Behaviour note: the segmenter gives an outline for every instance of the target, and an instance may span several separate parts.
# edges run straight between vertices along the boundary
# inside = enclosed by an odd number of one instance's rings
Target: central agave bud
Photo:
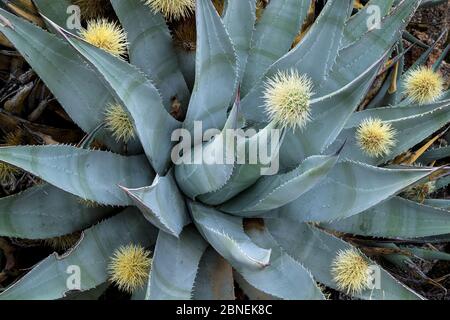
[[[121,290],[131,293],[140,288],[146,283],[150,269],[151,262],[150,257],[150,252],[146,251],[143,247],[135,245],[127,245],[116,250],[112,258],[109,266],[110,276],[111,280],[116,283]]]
[[[115,22],[110,22],[105,19],[96,19],[88,22],[87,27],[80,32],[80,36],[86,41],[91,44],[104,50],[114,55],[119,57],[125,55],[127,51],[127,40],[126,35],[123,29]]]
[[[178,20],[190,16],[195,10],[195,0],[146,0],[145,3],[151,7],[154,12],[161,12],[167,19],[172,20]]]
[[[396,132],[394,128],[388,123],[384,123],[379,119],[368,118],[363,121],[360,125],[357,130],[356,137],[358,144],[364,153],[371,157],[376,157],[385,155],[389,154],[391,148],[395,145],[395,141],[394,137]]]
[[[357,294],[368,288],[370,267],[368,261],[355,249],[346,249],[348,250],[339,251],[337,256],[333,262],[331,271],[333,275],[333,278],[340,290],[344,291],[348,294]]]
[[[310,102],[312,94],[312,81],[305,75],[301,75],[294,69],[289,71],[280,71],[266,82],[264,95],[266,107],[266,111],[271,121],[283,127],[288,127],[295,130],[297,127],[301,129],[305,127],[307,123],[311,120],[310,115]]]
[[[405,83],[406,92],[407,96],[415,102],[422,104],[431,103],[435,101],[442,95],[444,88],[444,83],[442,78],[439,73],[435,72],[431,69],[426,67],[419,67],[408,74],[406,78]]]

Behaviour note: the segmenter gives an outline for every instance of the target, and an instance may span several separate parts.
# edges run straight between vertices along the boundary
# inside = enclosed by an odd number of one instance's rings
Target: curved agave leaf
[[[376,22],[376,18],[381,18],[387,15],[392,7],[394,0],[372,0],[367,3],[365,7],[356,14],[351,17],[348,21],[344,29],[343,34],[344,36],[341,42],[341,48],[346,47],[358,40],[367,32],[369,31],[369,26]]]
[[[0,199],[0,235],[7,237],[15,237],[25,239],[44,239],[66,235],[82,230],[100,220],[112,211],[112,208],[102,207],[90,207],[83,204],[78,197],[49,185],[46,184],[33,187],[21,193]]]
[[[424,204],[430,206],[437,208],[441,208],[446,210],[449,211],[450,209],[450,199],[425,199]]]
[[[127,157],[108,152],[92,150],[79,149],[71,146],[59,145],[50,145],[48,146],[34,146],[0,147],[0,160],[9,163],[35,175],[65,191],[87,200],[91,200],[100,204],[125,206],[133,204],[131,200],[117,185],[126,185],[132,187],[138,187],[144,185],[150,185],[154,178],[154,174],[144,156],[133,156]]]
[[[309,191],[296,200],[272,213],[278,216],[285,218],[289,218],[301,222],[310,222],[314,221],[321,222],[336,220],[352,216],[368,209],[393,196],[412,184],[432,174],[435,171],[428,169],[387,169],[375,167],[366,164],[350,161],[343,161],[335,166],[324,180]]]
[[[427,260],[433,260],[450,261],[450,254],[441,251],[425,249],[421,248],[412,247],[400,246],[400,249],[407,252],[416,257]]]
[[[293,168],[302,162],[306,157],[318,154],[322,154],[327,147],[333,143],[343,129],[345,124],[351,116],[366,94],[374,80],[378,71],[382,59],[378,61],[359,77],[354,80],[348,85],[335,92],[330,95],[319,98],[312,103],[311,108],[311,115],[312,121],[308,123],[303,130],[292,131],[288,131],[281,147],[280,154],[280,166],[283,168]]]
[[[338,1],[328,1],[318,18],[306,35],[304,39],[292,50],[270,66],[268,70],[262,70],[266,73],[259,75],[262,77],[256,83],[250,92],[243,100],[243,110],[247,119],[251,121],[262,122],[266,122],[266,115],[258,109],[264,104],[263,97],[261,93],[264,89],[264,79],[270,78],[280,70],[286,70],[295,69],[301,74],[307,74],[312,80],[314,85],[318,85],[330,70],[336,58],[345,23],[352,7],[350,0]]]
[[[432,149],[424,153],[418,160],[419,163],[426,164],[431,163],[431,162],[446,158],[450,156],[450,146],[445,146],[447,147],[443,147]]]
[[[213,129],[221,129],[225,123],[227,118],[227,111],[233,100],[237,87],[237,60],[233,45],[218,14],[211,1],[197,1],[196,16],[197,30],[196,70],[195,83],[184,126],[192,133],[194,130],[194,121],[201,121],[204,130]],[[194,144],[200,143],[202,141],[195,141]]]
[[[264,176],[250,188],[229,201],[220,207],[222,211],[240,216],[249,217],[254,216],[261,212],[272,210],[283,206],[293,201],[312,188],[323,179],[324,179],[336,163],[338,159],[338,155],[330,156],[313,156],[308,158],[298,167],[288,173],[270,176]]]
[[[10,21],[14,29],[0,25],[0,30],[14,45],[23,56],[61,104],[65,111],[78,126],[86,132],[92,132],[104,119],[104,109],[113,99],[106,88],[99,80],[97,76],[70,47],[54,35],[47,32],[34,25],[23,20],[4,10],[0,9],[0,15],[4,17]],[[114,140],[104,132],[98,138],[104,140],[111,147],[115,145]]]
[[[364,119],[369,118],[378,118],[384,121],[388,121],[399,120],[405,118],[416,116],[420,114],[424,114],[437,109],[450,105],[450,100],[446,100],[424,105],[413,104],[407,107],[401,106],[391,106],[372,109],[368,109],[361,111],[353,113],[350,118],[347,122],[345,126],[346,129],[357,127]]]
[[[351,245],[337,238],[304,223],[300,223],[287,219],[268,219],[266,222],[269,232],[287,253],[311,270],[316,280],[328,286],[336,289],[337,285],[333,279],[331,272],[331,266],[339,251],[352,248]],[[368,289],[354,296],[363,299],[386,300],[405,300],[416,300],[422,298],[399,282],[387,272],[377,265],[373,264],[374,267],[379,270],[379,282],[380,288]]]
[[[252,185],[262,176],[277,174],[279,167],[279,149],[284,137],[284,130],[280,130],[274,123],[270,123],[258,132],[253,135],[247,135],[247,131],[237,139],[236,154],[236,163],[228,180],[215,191],[199,196],[199,200],[204,203],[211,205],[217,205],[221,204],[235,196]],[[267,154],[262,151],[265,150]]]
[[[196,56],[196,53],[191,51],[186,51],[182,49],[175,48],[178,61],[180,69],[183,75],[187,85],[190,91],[192,91],[195,83]]]
[[[235,300],[233,272],[232,268],[226,260],[210,247],[205,252],[202,257],[194,286],[194,291],[193,296],[194,300]]]
[[[93,67],[109,88],[111,92],[124,107],[128,112],[132,119],[138,136],[143,146],[145,152],[155,171],[159,174],[164,174],[169,166],[170,160],[170,152],[172,148],[171,136],[174,130],[180,127],[181,123],[176,120],[165,110],[160,96],[157,90],[146,76],[133,66],[126,62],[108,53],[85,42],[79,38],[54,25],[54,26],[64,37],[85,59]]]
[[[380,28],[375,28],[365,34],[357,41],[340,51],[332,69],[320,86],[315,90],[318,92],[327,93],[332,92],[346,85],[365,71],[384,55],[398,40],[401,35],[400,31],[405,27],[420,3],[421,0],[404,0],[388,15],[382,19]]]
[[[204,144],[198,144],[191,149],[190,137],[184,137],[180,145],[183,150],[173,149],[177,152],[183,152],[182,157],[174,161],[178,164],[175,168],[175,177],[184,193],[193,199],[200,195],[220,189],[230,178],[235,167],[234,160],[234,132],[227,129],[237,129],[239,119],[239,94],[222,131],[214,137],[209,143]]]
[[[184,226],[190,223],[188,213],[184,199],[179,190],[171,172],[169,172],[165,177],[157,176],[151,186],[142,188],[134,189],[123,188],[143,214],[145,218],[157,227],[173,236],[178,237]]]
[[[312,277],[311,273],[298,262],[288,255],[274,240],[265,227],[254,221],[246,225],[246,231],[252,240],[259,246],[272,250],[270,264],[266,267],[260,270],[253,269],[234,266],[238,273],[242,275],[246,282],[258,290],[279,299],[292,300],[323,300],[324,296]]]
[[[235,49],[238,61],[238,80],[241,81],[247,63],[251,41],[254,29],[254,25],[256,18],[256,0],[230,0],[227,2],[226,11],[223,20],[224,25],[228,32]]]
[[[450,215],[447,210],[439,209],[408,200],[399,197],[395,197],[355,216],[328,224],[322,224],[326,228],[350,234],[355,234],[367,236],[388,238],[405,239],[450,234]]]
[[[396,141],[395,146],[392,147],[388,155],[381,157],[370,157],[363,152],[356,141],[356,133],[357,127],[345,130],[336,141],[336,145],[344,141],[348,141],[342,151],[342,158],[347,158],[355,161],[359,161],[375,165],[384,163],[402,153],[413,147],[444,126],[450,121],[450,102],[429,112],[405,118],[401,118],[397,120],[388,121],[396,131],[395,137]]]
[[[152,81],[160,93],[167,111],[171,112],[171,104],[174,98],[181,102],[183,109],[187,108],[190,94],[183,76],[179,70],[177,58],[174,51],[172,37],[163,17],[160,13],[153,13],[144,2],[139,0],[126,1],[120,0],[112,0],[111,3],[122,25],[127,33],[127,37],[129,44],[129,51],[130,63],[141,69]]]
[[[234,279],[239,286],[250,300],[280,300],[279,298],[272,296],[257,289],[248,283],[238,272],[234,272]]]
[[[280,0],[270,2],[265,9],[263,15],[256,25],[252,40],[250,52],[242,84],[242,92],[244,97],[248,93],[255,83],[264,73],[269,66],[287,52],[290,48],[295,37],[298,33],[306,16],[312,0]]]
[[[206,207],[197,203],[190,203],[189,208],[196,226],[207,241],[232,265],[236,267],[260,270],[268,265],[270,260],[271,251],[257,246],[244,232],[243,223],[243,219],[222,213],[210,207]]]
[[[52,0],[33,0],[33,2],[36,6],[38,8],[39,12],[48,17],[52,20],[57,24],[62,26],[63,25],[67,25],[69,14],[68,9],[73,3],[69,0],[60,0],[56,1]]]
[[[178,239],[164,232],[159,233],[155,248],[146,297],[147,300],[192,300],[195,279],[197,274],[201,258],[208,245],[198,233],[193,226],[189,226],[183,230]]]
[[[107,267],[110,258],[118,247],[132,243],[148,247],[156,241],[156,229],[149,224],[136,209],[130,208],[116,216],[101,223],[85,231],[80,242],[71,250],[62,256],[55,253],[38,264],[27,274],[17,282],[0,294],[0,300],[46,300],[63,298],[69,292],[70,276],[79,269],[81,291],[93,289],[107,281]]]

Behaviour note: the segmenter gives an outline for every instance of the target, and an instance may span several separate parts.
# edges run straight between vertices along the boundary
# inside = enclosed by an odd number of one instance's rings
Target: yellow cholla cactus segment
[[[406,76],[405,83],[406,95],[413,101],[417,103],[422,104],[431,103],[437,100],[442,94],[444,90],[444,80],[440,74],[427,67],[423,66],[412,71]]]
[[[131,245],[123,246],[116,250],[112,258],[108,267],[111,281],[117,284],[118,288],[121,290],[131,293],[144,286],[148,277],[151,265],[150,252],[145,250],[144,248],[138,245],[129,244]]]
[[[119,57],[125,55],[127,52],[127,39],[126,34],[122,28],[115,22],[110,22],[105,19],[95,19],[97,20],[92,20],[87,23],[87,28],[81,30],[80,35],[85,41],[114,55]]]
[[[368,288],[370,279],[370,265],[366,258],[362,256],[362,254],[356,249],[353,248],[339,251],[332,264],[331,271],[333,278],[337,285],[338,289],[352,295],[357,294]]]
[[[265,84],[265,89],[264,96],[266,108],[266,112],[271,120],[283,127],[288,127],[295,130],[297,128],[304,128],[310,120],[310,102],[312,94],[312,81],[305,75],[301,75],[294,69],[289,71],[280,71],[271,78]]]
[[[196,5],[195,0],[145,0],[145,3],[155,12],[161,12],[167,19],[172,20],[178,20],[183,19],[190,16],[195,10]]]
[[[106,108],[105,115],[106,128],[112,132],[117,141],[122,141],[126,143],[135,137],[135,132],[133,123],[129,116],[120,104],[111,104]]]
[[[364,120],[359,126],[356,133],[356,139],[359,146],[365,154],[371,157],[377,157],[387,155],[390,151],[393,146],[395,146],[396,141],[395,139],[396,131],[390,123],[383,123],[380,119],[376,118],[368,118]]]

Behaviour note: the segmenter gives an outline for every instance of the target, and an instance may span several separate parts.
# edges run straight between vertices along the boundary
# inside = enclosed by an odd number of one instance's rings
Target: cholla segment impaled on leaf
[[[80,32],[80,36],[86,41],[91,44],[104,50],[116,56],[121,57],[127,53],[127,37],[125,31],[115,22],[111,22],[103,18],[89,21],[86,29],[84,29]]]
[[[440,98],[443,92],[444,88],[444,80],[440,74],[425,66],[422,66],[416,69],[409,72],[405,80],[405,87],[406,95],[413,101],[420,104],[424,104],[431,103],[435,101]]]
[[[331,271],[334,280],[340,290],[352,295],[357,294],[368,288],[370,276],[370,265],[366,258],[362,256],[362,254],[356,249],[353,248],[339,251],[331,266]]]
[[[301,75],[294,69],[289,71],[280,71],[272,77],[266,81],[264,95],[266,112],[271,120],[281,126],[294,129],[299,128],[304,128],[310,120],[310,102],[312,94],[312,81],[305,75]]]
[[[130,244],[131,245],[123,246],[116,250],[112,258],[108,267],[110,275],[110,279],[122,290],[131,293],[144,286],[148,277],[151,265],[150,252],[144,249],[142,246]]]
[[[396,132],[390,123],[384,123],[379,119],[375,118],[369,118],[362,121],[357,130],[356,135],[356,139],[359,146],[364,153],[371,157],[377,157],[381,156],[388,155],[392,147],[395,146],[395,136]]]
[[[179,20],[187,17],[191,15],[195,10],[195,0],[142,0],[155,12],[161,12],[167,19],[172,20]]]
[[[105,120],[107,129],[111,131],[116,140],[119,141],[127,142],[134,138],[135,138],[135,131],[133,123],[129,116],[120,104],[111,104],[106,108],[105,115]]]

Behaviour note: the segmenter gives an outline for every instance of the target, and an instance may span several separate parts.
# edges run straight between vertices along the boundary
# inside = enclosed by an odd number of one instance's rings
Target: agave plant
[[[421,0],[373,0],[352,16],[353,0],[329,0],[314,23],[305,29],[304,23],[315,2],[308,0],[273,0],[269,1],[229,0],[217,11],[212,1],[110,0],[119,21],[91,20],[83,30],[66,30],[68,0],[33,0],[45,22],[46,30],[0,8],[1,30],[43,80],[75,123],[87,133],[79,145],[8,146],[0,148],[0,161],[26,171],[46,181],[23,192],[0,200],[0,236],[27,239],[56,239],[82,231],[79,241],[63,255],[53,254],[0,294],[0,299],[24,299],[97,298],[111,282],[137,299],[235,299],[235,283],[252,299],[324,299],[323,285],[362,299],[422,299],[370,258],[368,247],[389,247],[391,260],[409,259],[410,248],[397,247],[393,239],[421,241],[441,239],[450,232],[450,218],[445,200],[425,200],[432,191],[446,185],[445,167],[426,167],[440,156],[423,152],[438,138],[422,143],[450,121],[450,102],[442,92],[444,83],[435,70],[418,69],[422,62],[404,74],[399,66],[403,60],[402,33]],[[267,165],[260,157],[253,162],[240,162],[237,153],[261,146],[262,136],[273,129],[283,133],[264,142],[271,150],[271,159],[279,158],[279,171],[270,175],[263,172]],[[175,46],[170,30],[179,18],[195,14],[195,49],[189,52]],[[209,139],[193,139],[187,150],[178,151],[174,132],[195,133],[197,120],[202,126],[200,134],[217,129]],[[379,74],[390,74],[366,110],[356,112]],[[210,152],[224,149],[233,161],[212,164],[201,161],[199,150]],[[254,129],[255,134],[239,140],[235,150],[225,137],[228,129]],[[374,5],[380,10],[381,18],[374,28],[366,22]],[[173,154],[195,161],[173,161]],[[91,147],[94,140],[101,143],[101,149]],[[365,242],[356,242],[357,236],[364,236]],[[415,195],[425,192],[423,199]]]

